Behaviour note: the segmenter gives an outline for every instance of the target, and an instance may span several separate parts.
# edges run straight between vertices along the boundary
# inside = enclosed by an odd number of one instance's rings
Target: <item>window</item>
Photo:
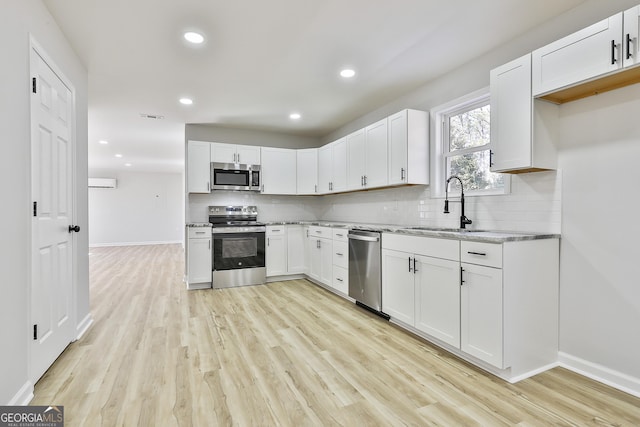
[[[503,194],[509,192],[509,180],[502,174],[490,172],[490,151],[491,147],[490,132],[490,108],[488,90],[483,90],[439,108],[435,113],[436,131],[436,137],[441,143],[436,157],[438,164],[435,169],[437,175],[435,195],[443,195],[447,177],[454,175],[458,176],[464,184],[465,194]],[[450,190],[454,192],[458,189],[458,185],[452,182]]]

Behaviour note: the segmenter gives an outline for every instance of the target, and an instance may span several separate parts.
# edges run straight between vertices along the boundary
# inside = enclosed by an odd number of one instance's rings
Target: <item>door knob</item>
[[[68,230],[69,233],[74,232],[79,232],[80,230],[80,226],[76,225],[75,226],[69,225]]]

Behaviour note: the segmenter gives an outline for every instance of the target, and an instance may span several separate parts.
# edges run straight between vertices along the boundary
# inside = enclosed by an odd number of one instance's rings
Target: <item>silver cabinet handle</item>
[[[211,240],[208,241],[208,247],[210,251],[211,249]]]
[[[485,253],[470,251],[469,251],[466,253],[473,255],[483,256],[487,256],[487,254]]]
[[[364,186],[364,176],[361,176],[361,186]]]
[[[321,248],[321,244],[320,240],[317,240],[317,248]]]
[[[377,237],[371,237],[363,236],[352,234],[348,234],[348,238],[352,240],[359,240],[364,241],[375,242],[379,241],[379,238]]]
[[[206,234],[206,232],[202,231],[196,231],[195,234]]]
[[[279,232],[282,230],[278,229],[273,229],[272,232]]]
[[[412,270],[411,261],[411,257],[408,257],[408,271],[411,272]]]
[[[207,191],[210,192],[211,192],[210,186],[210,182],[207,182]]]
[[[267,246],[270,246],[270,238],[267,238]]]
[[[344,256],[344,254],[340,253],[336,253],[337,256]]]
[[[240,155],[238,152],[237,157],[237,162],[240,163]]]
[[[416,259],[414,256],[413,261],[413,267],[414,275],[417,271],[418,273],[418,271],[416,267]]]
[[[314,187],[314,192],[317,193],[318,191],[318,190],[317,186],[318,188],[317,183]]]
[[[339,233],[336,233],[336,236],[341,237],[345,236],[344,235]]]
[[[367,177],[365,174],[364,179],[364,184],[366,187],[367,183]]]
[[[337,281],[342,282],[343,282],[343,279],[339,278],[336,278]]]
[[[306,236],[308,239],[309,235],[309,229],[307,229],[306,232]]]
[[[405,169],[403,168],[401,168],[401,180],[404,181],[405,179]]]

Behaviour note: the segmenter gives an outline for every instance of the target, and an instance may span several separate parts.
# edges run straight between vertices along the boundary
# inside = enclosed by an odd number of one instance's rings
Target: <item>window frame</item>
[[[445,191],[447,167],[447,160],[451,157],[474,153],[479,151],[492,150],[492,142],[478,147],[472,147],[450,151],[449,136],[449,117],[486,105],[490,105],[490,92],[489,87],[483,88],[434,108],[431,112],[431,118],[434,125],[434,175],[431,197],[445,198]],[[465,190],[465,196],[505,195],[511,192],[511,178],[508,174],[504,174],[504,187],[500,189]],[[455,196],[460,194],[456,185],[452,185],[448,195]]]

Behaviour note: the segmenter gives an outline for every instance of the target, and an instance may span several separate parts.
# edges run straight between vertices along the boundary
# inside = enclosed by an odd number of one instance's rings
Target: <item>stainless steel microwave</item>
[[[212,190],[250,191],[260,191],[260,165],[253,165],[230,163],[223,163],[213,162],[211,165],[211,174]]]

